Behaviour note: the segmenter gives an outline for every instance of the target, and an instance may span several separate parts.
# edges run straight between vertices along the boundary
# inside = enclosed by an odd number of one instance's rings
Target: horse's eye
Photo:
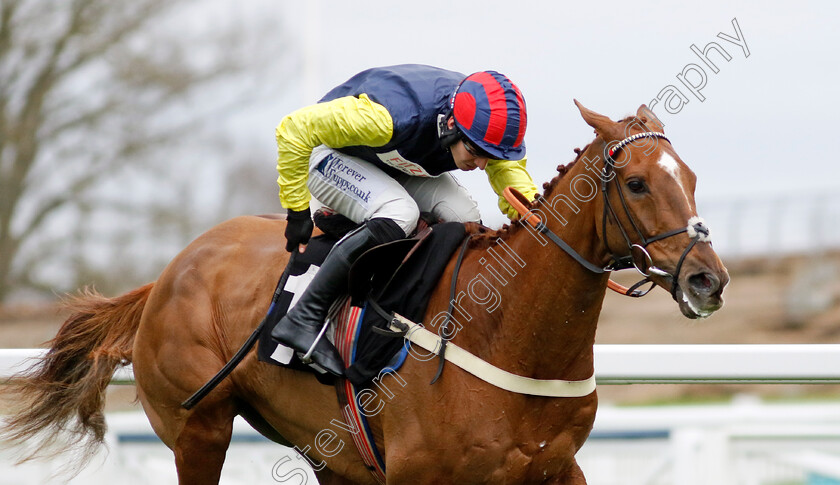
[[[645,184],[639,180],[634,179],[627,182],[627,186],[630,191],[637,194],[645,193],[647,190]]]

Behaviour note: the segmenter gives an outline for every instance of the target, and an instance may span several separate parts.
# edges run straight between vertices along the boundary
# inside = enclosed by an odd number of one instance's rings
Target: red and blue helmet
[[[482,71],[470,75],[462,81],[450,100],[450,105],[457,128],[475,145],[497,159],[508,160],[518,160],[524,157],[526,152],[524,138],[527,122],[527,115],[525,101],[518,87],[504,75],[494,71]]]

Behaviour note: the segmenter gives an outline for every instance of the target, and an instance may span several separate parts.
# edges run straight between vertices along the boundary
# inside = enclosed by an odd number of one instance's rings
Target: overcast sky
[[[351,2],[310,0],[272,4],[292,39],[292,46],[305,61],[286,95],[250,115],[251,133],[261,133],[268,164],[273,164],[273,128],[290,111],[316,100],[330,88],[367,67],[404,63],[426,63],[467,73],[490,68],[505,73],[521,87],[529,109],[528,167],[538,185],[552,177],[557,164],[571,161],[574,149],[592,140],[592,130],[583,122],[572,100],[577,99],[589,108],[615,119],[634,113],[641,103],[649,104],[670,84],[689,100],[676,115],[667,112],[662,101],[655,107],[677,152],[698,175],[697,197],[701,207],[741,195],[840,193],[840,170],[834,145],[838,114],[838,66],[840,2],[750,2],[740,6],[728,1],[678,2],[590,2],[466,0],[426,0],[419,2],[384,0],[355,0]],[[479,202],[486,222],[499,225],[504,219],[495,207],[495,198],[482,173],[460,174]],[[676,78],[690,63],[702,68],[706,79],[701,101]],[[703,51],[710,42],[717,42],[731,58],[728,62],[715,52],[708,56],[720,71],[716,74],[691,49],[692,44]],[[738,37],[732,19],[737,19],[745,48],[718,36]],[[689,81],[698,83],[700,73],[690,72]]]

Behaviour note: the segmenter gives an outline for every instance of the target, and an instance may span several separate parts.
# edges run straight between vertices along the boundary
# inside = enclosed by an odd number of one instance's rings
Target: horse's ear
[[[600,135],[603,139],[610,139],[610,135],[616,131],[617,123],[616,123],[606,116],[600,114],[588,109],[575,99],[574,101],[586,123],[595,129],[596,134]]]
[[[664,125],[652,111],[644,103],[637,109],[636,117],[652,131],[657,131],[664,134]]]

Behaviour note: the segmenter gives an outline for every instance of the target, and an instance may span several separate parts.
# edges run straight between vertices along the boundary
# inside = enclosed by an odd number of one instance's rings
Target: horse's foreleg
[[[175,456],[179,485],[195,485],[218,484],[226,454],[231,439],[233,424],[234,412],[232,407],[219,403],[213,408],[198,408],[187,420],[176,440],[173,449]]]

